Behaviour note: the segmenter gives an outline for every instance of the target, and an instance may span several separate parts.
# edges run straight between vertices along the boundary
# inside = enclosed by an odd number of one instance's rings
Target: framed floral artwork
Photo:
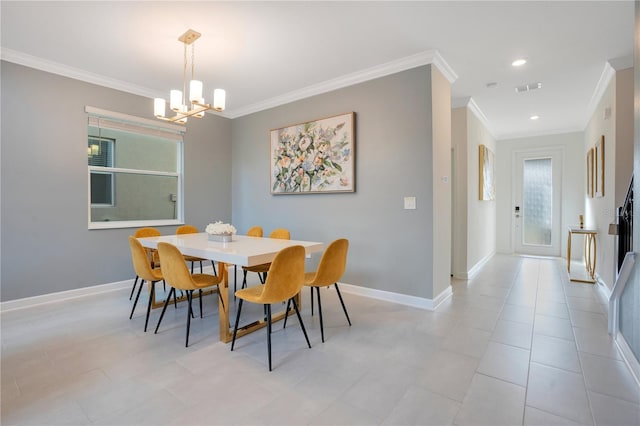
[[[495,182],[494,178],[495,174],[495,155],[486,145],[480,144],[479,147],[479,200],[495,200]]]
[[[271,130],[270,135],[270,185],[272,194],[302,194],[348,192],[355,192],[355,141],[354,128],[355,112],[343,114]]]

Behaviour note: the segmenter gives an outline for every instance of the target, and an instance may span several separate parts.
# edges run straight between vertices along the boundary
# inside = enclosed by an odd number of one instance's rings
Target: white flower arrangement
[[[229,224],[222,223],[221,221],[216,221],[218,222],[208,224],[205,230],[208,234],[213,235],[231,235],[236,234],[237,230],[233,225]]]

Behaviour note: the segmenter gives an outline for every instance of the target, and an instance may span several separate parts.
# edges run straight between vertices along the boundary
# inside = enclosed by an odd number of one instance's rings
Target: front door
[[[514,249],[516,253],[537,255],[554,256],[560,256],[560,240],[562,163],[562,149],[549,149],[547,150],[525,151],[515,153],[514,170],[513,219],[514,227]]]

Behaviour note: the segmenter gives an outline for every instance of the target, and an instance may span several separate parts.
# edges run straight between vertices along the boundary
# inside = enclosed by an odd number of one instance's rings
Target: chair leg
[[[243,303],[243,299],[240,299],[238,306],[238,311],[236,317],[234,328],[233,336],[232,340],[231,351],[233,351],[235,343],[236,337],[239,321],[240,316]]]
[[[187,291],[188,308],[187,321],[186,336],[185,347],[188,347],[189,336],[190,328],[191,316],[193,315],[192,310],[192,304],[193,290],[192,290]]]
[[[174,297],[174,307],[177,311],[177,293],[173,287],[170,291],[169,296],[168,294],[167,300],[169,300],[170,299],[171,291],[173,291]]]
[[[199,261],[200,269],[201,273],[200,271],[201,275],[203,272],[203,268],[202,261]]]
[[[311,313],[312,317],[314,314],[314,296],[313,287],[310,287],[311,291],[310,293],[311,301],[310,306],[311,304]]]
[[[202,291],[203,290],[199,289],[199,301],[200,313],[200,317],[203,318],[202,307],[202,298],[203,296]]]
[[[286,308],[285,311],[285,315],[283,323],[283,329],[286,328],[287,318],[288,320],[288,315],[290,308],[291,300],[290,298],[287,302]]]
[[[247,271],[245,270],[243,270],[243,280],[241,288],[242,289],[246,288],[247,284]]]
[[[269,371],[272,371],[272,366],[271,345],[271,307],[270,303],[263,306],[265,306],[267,313],[267,337],[268,355]]]
[[[134,302],[129,319],[132,319],[132,317],[140,295],[144,282],[145,281],[141,279],[140,281],[140,285]]]
[[[139,277],[140,276],[136,275],[132,289],[130,295],[129,300],[131,300],[133,296],[135,289],[136,288]]]
[[[335,288],[337,292],[339,299],[342,305],[343,310],[345,314],[349,324],[351,327],[351,322],[345,305],[342,298],[341,294],[338,287],[337,283],[334,283]]]
[[[320,292],[320,287],[316,287],[316,290],[318,302],[318,309],[320,321],[321,333],[321,337],[323,344],[324,342],[323,322],[323,321]]]
[[[303,322],[296,302],[294,298],[289,299],[292,301],[298,318],[302,329],[309,348],[311,348],[310,342]]]
[[[163,309],[159,318],[159,320],[155,329],[154,334],[157,334],[160,325],[164,315],[170,299],[173,292],[174,296],[174,301],[176,296],[175,293],[175,288],[172,287],[167,298],[166,299],[164,304]]]
[[[214,276],[217,276],[217,273],[214,261],[213,260],[211,261],[213,270]]]
[[[226,308],[224,304],[224,301],[220,293],[221,291],[220,286],[218,286],[217,293],[220,301],[222,305],[223,310],[226,310]]]
[[[151,290],[148,302],[148,304],[145,322],[144,333],[145,331],[146,333],[148,324],[151,308],[153,298],[152,295],[154,294],[155,290],[155,281],[151,281]]]
[[[192,260],[191,265],[191,269],[190,269],[192,276],[194,272],[194,263]]]

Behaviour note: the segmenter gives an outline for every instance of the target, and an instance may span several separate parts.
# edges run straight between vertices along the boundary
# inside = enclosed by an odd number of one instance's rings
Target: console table
[[[568,232],[567,257],[567,267],[570,280],[576,282],[595,283],[595,275],[597,252],[596,240],[597,232],[596,230],[577,227],[569,227]],[[584,253],[586,270],[589,278],[584,280],[571,277],[571,250],[572,236],[575,235],[584,235]]]

